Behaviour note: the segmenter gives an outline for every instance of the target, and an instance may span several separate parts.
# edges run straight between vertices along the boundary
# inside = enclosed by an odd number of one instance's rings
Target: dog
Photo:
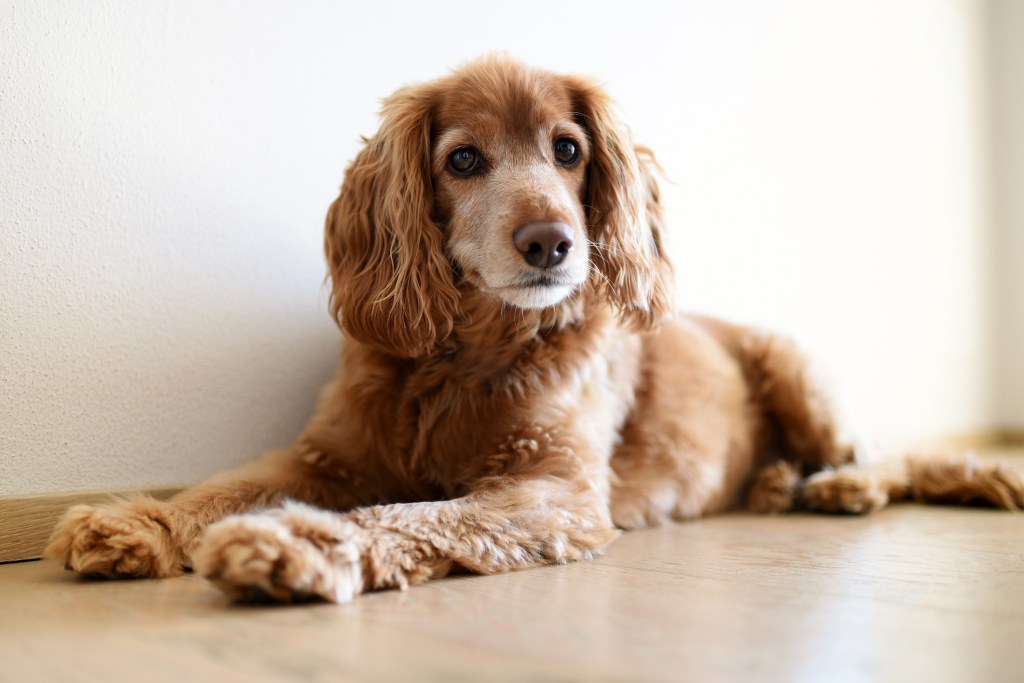
[[[169,577],[193,568],[234,599],[349,601],[363,591],[407,587],[457,570],[486,574],[593,558],[622,532],[744,507],[759,512],[811,511],[864,513],[902,499],[1024,507],[1024,479],[1011,468],[960,458],[897,458],[876,466],[857,464],[863,454],[844,436],[826,393],[809,372],[807,360],[788,339],[765,331],[676,312],[654,156],[619,124],[609,97],[590,80],[530,68],[506,58],[488,57],[432,82],[403,88],[384,101],[380,128],[353,160],[326,219],[325,246],[331,286],[330,309],[343,331],[341,371],[324,390],[309,424],[291,446],[182,492],[167,502],[141,497],[105,505],[72,507],[57,525],[45,554],[81,574],[111,577]]]

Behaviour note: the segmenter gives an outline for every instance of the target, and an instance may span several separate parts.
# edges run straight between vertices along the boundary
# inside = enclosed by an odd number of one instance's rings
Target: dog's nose
[[[513,241],[516,248],[530,265],[539,268],[551,268],[563,262],[573,248],[573,234],[571,229],[568,225],[558,222],[537,222],[522,225],[513,232]]]

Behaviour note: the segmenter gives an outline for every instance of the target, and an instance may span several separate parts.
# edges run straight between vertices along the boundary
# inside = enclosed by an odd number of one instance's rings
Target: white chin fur
[[[569,286],[542,286],[538,287],[511,288],[500,291],[499,296],[505,303],[524,309],[539,309],[554,305],[560,302],[570,295],[573,288]]]

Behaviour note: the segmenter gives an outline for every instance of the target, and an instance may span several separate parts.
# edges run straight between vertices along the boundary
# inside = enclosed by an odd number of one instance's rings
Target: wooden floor
[[[49,561],[0,565],[0,681],[198,682],[203,681],[737,681],[959,681],[983,683],[1024,681],[1024,515],[984,510],[902,505],[868,517],[733,515],[624,535],[597,561],[491,577],[453,577],[408,591],[365,595],[346,606],[244,607],[228,605],[214,589],[195,576],[160,581],[100,582],[79,580]]]

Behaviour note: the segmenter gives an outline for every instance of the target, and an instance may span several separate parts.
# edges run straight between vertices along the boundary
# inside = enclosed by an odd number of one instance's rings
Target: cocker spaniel
[[[744,505],[755,511],[813,510],[860,513],[903,499],[951,502],[981,501],[1005,508],[1024,507],[1024,481],[1014,469],[964,460],[897,458],[881,467],[858,465],[856,448],[842,437],[825,394],[809,377],[804,356],[784,337],[711,319],[675,314],[654,157],[618,124],[608,97],[590,80],[532,69],[503,58],[485,58],[439,80],[399,90],[384,102],[381,126],[351,164],[326,220],[325,248],[332,286],[331,310],[345,332],[340,373],[324,390],[310,423],[290,447],[182,492],[166,503],[143,497],[102,506],[75,506],[60,520],[45,554],[86,575],[167,577],[192,567],[234,598],[350,600],[364,590],[407,587],[458,569],[485,574],[591,558],[626,530],[691,519]]]

